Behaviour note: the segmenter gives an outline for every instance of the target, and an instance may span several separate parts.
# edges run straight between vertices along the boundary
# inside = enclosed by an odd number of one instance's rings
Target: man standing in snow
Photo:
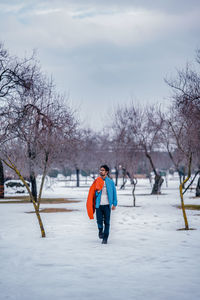
[[[108,177],[109,171],[109,167],[106,165],[102,165],[100,168],[100,176],[95,180],[90,188],[87,200],[87,210],[89,218],[92,219],[94,218],[93,215],[96,209],[96,214],[97,222],[99,233],[99,238],[102,239],[102,244],[107,244],[109,234],[110,222],[111,209],[114,210],[117,205],[117,198],[116,189],[113,180]]]

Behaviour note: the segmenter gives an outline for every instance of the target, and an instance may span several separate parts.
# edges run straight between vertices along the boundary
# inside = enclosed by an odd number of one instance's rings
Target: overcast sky
[[[196,50],[200,45],[200,0],[195,0],[110,0],[78,0],[39,0],[23,0],[19,1],[15,0],[8,1],[0,0],[0,40],[4,42],[4,46],[9,49],[11,53],[22,57],[26,54],[31,54],[33,49],[37,49],[39,59],[44,70],[55,79],[58,89],[70,95],[70,100],[73,106],[80,109],[80,114],[85,123],[97,129],[102,127],[104,120],[104,116],[118,104],[128,103],[132,101],[146,103],[158,102],[166,105],[169,101],[170,90],[163,79],[174,74],[176,69],[184,66],[186,62],[194,59]]]

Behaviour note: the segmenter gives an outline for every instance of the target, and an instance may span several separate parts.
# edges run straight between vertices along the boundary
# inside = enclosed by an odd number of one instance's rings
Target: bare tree
[[[170,79],[166,80],[167,84],[171,87],[172,90],[173,108],[177,111],[197,129],[193,133],[193,153],[194,151],[193,158],[197,157],[196,162],[197,160],[198,168],[200,168],[200,159],[199,161],[200,153],[200,110],[200,74],[199,70],[200,64],[200,51],[198,48],[196,59],[196,64],[192,63],[187,63],[185,68],[177,71],[175,78]]]
[[[154,106],[150,106],[146,108],[137,107],[132,104],[128,107],[123,107],[118,109],[115,114],[113,128],[115,125],[116,130],[121,127],[121,139],[124,148],[125,143],[129,148],[131,143],[133,145],[137,145],[137,149],[144,153],[148,160],[150,164],[155,175],[155,182],[152,190],[152,194],[159,194],[163,180],[156,169],[152,156],[153,151],[158,150],[160,146],[160,132],[162,125],[162,121],[159,117],[158,108]],[[117,123],[121,124],[116,126]]]
[[[173,99],[174,101],[172,107],[173,113],[171,113],[172,118],[167,120],[171,133],[175,142],[176,148],[181,153],[182,159],[187,167],[188,171],[187,176],[180,184],[180,190],[181,204],[185,225],[184,229],[189,230],[188,220],[186,215],[183,195],[185,191],[186,192],[192,181],[191,176],[192,160],[195,155],[199,152],[200,138],[200,117],[199,119],[200,111],[200,77],[198,73],[188,64],[185,69],[177,72],[176,79],[168,80],[167,82],[172,89],[173,93]],[[183,193],[184,184],[188,183],[189,183],[184,192]]]
[[[45,237],[45,232],[39,212],[43,185],[47,170],[53,159],[63,151],[62,147],[64,143],[63,139],[69,138],[74,129],[74,121],[69,108],[61,105],[57,106],[53,102],[43,107],[43,110],[32,104],[27,104],[18,110],[16,115],[11,110],[8,116],[11,123],[11,133],[15,133],[15,137],[10,141],[5,141],[2,146],[1,157],[4,163],[14,171],[22,181],[26,187],[34,206],[35,211],[38,219],[42,235],[42,237]],[[20,142],[24,149],[24,159],[29,167],[29,172],[31,163],[31,171],[34,170],[34,174],[36,177],[36,171],[42,170],[43,174],[38,198],[30,189],[26,182],[22,173],[16,163],[17,160],[14,142],[16,143]],[[30,150],[32,155],[34,148],[34,157],[30,155]],[[20,119],[16,116],[20,116]],[[12,115],[13,119],[10,119]]]
[[[6,101],[2,107],[0,113],[3,126],[1,129],[1,153],[0,157],[7,166],[13,170],[22,181],[26,187],[35,210],[41,230],[42,237],[45,237],[45,233],[41,218],[39,213],[39,209],[44,181],[49,165],[52,163],[53,159],[63,151],[64,140],[69,139],[73,133],[76,123],[71,108],[64,102],[64,98],[57,94],[52,80],[48,80],[44,74],[40,71],[40,67],[35,59],[27,64],[21,66],[21,72],[23,80],[19,86],[16,86],[14,91],[7,97]],[[16,149],[18,143],[20,143],[26,163],[26,170],[29,169],[30,179],[32,187],[31,190],[24,179],[23,169],[20,169]],[[39,202],[37,192],[36,177],[39,171],[42,171],[42,180],[39,193]]]
[[[24,87],[24,86],[29,84],[29,80],[28,82],[27,79],[29,76],[29,72],[27,72],[31,66],[35,55],[33,52],[33,54],[30,58],[26,58],[20,59],[19,58],[14,56],[14,57],[9,54],[8,50],[4,47],[3,43],[0,42],[0,100],[2,101],[6,101],[7,97],[8,97],[16,91],[16,87]]]
[[[162,118],[163,122],[162,131],[161,129],[162,137],[162,144],[166,150],[171,160],[176,171],[178,172],[180,184],[185,180],[185,170],[186,166],[185,165],[186,163],[184,155],[181,146],[184,135],[183,135],[185,127],[185,120],[179,116],[178,112],[176,111],[174,107],[170,107],[169,111],[165,113],[161,113],[160,117]]]
[[[77,188],[80,184],[79,179],[79,175],[82,169],[89,174],[93,173],[94,177],[98,171],[100,164],[105,163],[110,165],[110,161],[109,142],[106,135],[95,132],[89,128],[85,129],[79,128],[75,138],[71,144],[71,150],[68,154],[65,160],[65,164],[76,170],[77,184]]]
[[[27,75],[29,76],[29,71],[34,55],[29,58],[20,59],[16,57],[11,56],[6,48],[4,48],[3,43],[0,42],[0,100],[2,108],[6,103],[9,98],[16,93],[16,90],[25,86],[29,85],[29,81]],[[0,162],[0,198],[4,198],[4,174],[2,162]],[[0,118],[2,118],[4,114],[0,113]]]
[[[23,183],[27,190],[29,194],[31,200],[33,204],[35,212],[37,217],[41,232],[42,237],[44,237],[46,236],[42,220],[36,203],[29,187],[24,177],[20,171],[18,167],[11,157],[11,156],[13,152],[13,147],[9,148],[9,144],[11,144],[5,143],[1,148],[0,154],[0,158],[5,164],[7,166],[15,172],[15,173]],[[12,142],[10,143],[12,144]]]
[[[200,75],[199,71],[200,61],[200,51],[198,48],[196,60],[197,64],[197,68],[192,64],[187,63],[185,68],[181,70],[178,70],[175,79],[166,80],[167,84],[172,88],[173,105],[173,109],[177,117],[178,123],[178,129],[176,123],[169,123],[176,141],[177,147],[183,155],[186,162],[188,166],[188,175],[186,179],[180,185],[180,192],[182,207],[185,223],[185,229],[189,229],[189,227],[184,209],[183,195],[191,184],[196,176],[199,172],[200,168],[200,116]],[[190,180],[192,164],[192,160],[196,161],[197,167],[197,171],[192,180],[191,178]],[[184,183],[191,180],[183,193]],[[198,179],[196,190],[196,194],[198,195],[199,180]]]
[[[111,131],[112,133],[111,138],[112,152],[115,158],[115,166],[118,166],[117,172],[122,171],[122,184],[120,189],[124,189],[129,177],[131,183],[133,187],[132,191],[133,199],[133,206],[136,206],[135,187],[136,189],[137,180],[135,177],[138,168],[138,164],[140,156],[140,152],[138,146],[135,142],[129,135],[127,131],[127,125],[126,120],[121,117],[121,111],[116,111],[115,118],[112,127]]]

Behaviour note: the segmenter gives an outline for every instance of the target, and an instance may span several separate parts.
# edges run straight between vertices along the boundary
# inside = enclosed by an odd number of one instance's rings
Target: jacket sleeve
[[[117,206],[117,195],[116,188],[114,182],[113,183],[113,205],[116,206]]]
[[[95,183],[93,183],[89,190],[86,206],[88,215],[90,219],[94,219],[94,216],[93,216],[95,209]]]

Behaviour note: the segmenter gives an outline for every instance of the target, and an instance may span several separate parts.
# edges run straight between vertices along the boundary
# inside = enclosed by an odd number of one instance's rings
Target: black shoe
[[[103,239],[102,242],[102,244],[107,244],[107,240],[105,239]]]
[[[103,233],[100,229],[99,234],[99,238],[102,239],[103,239]]]

